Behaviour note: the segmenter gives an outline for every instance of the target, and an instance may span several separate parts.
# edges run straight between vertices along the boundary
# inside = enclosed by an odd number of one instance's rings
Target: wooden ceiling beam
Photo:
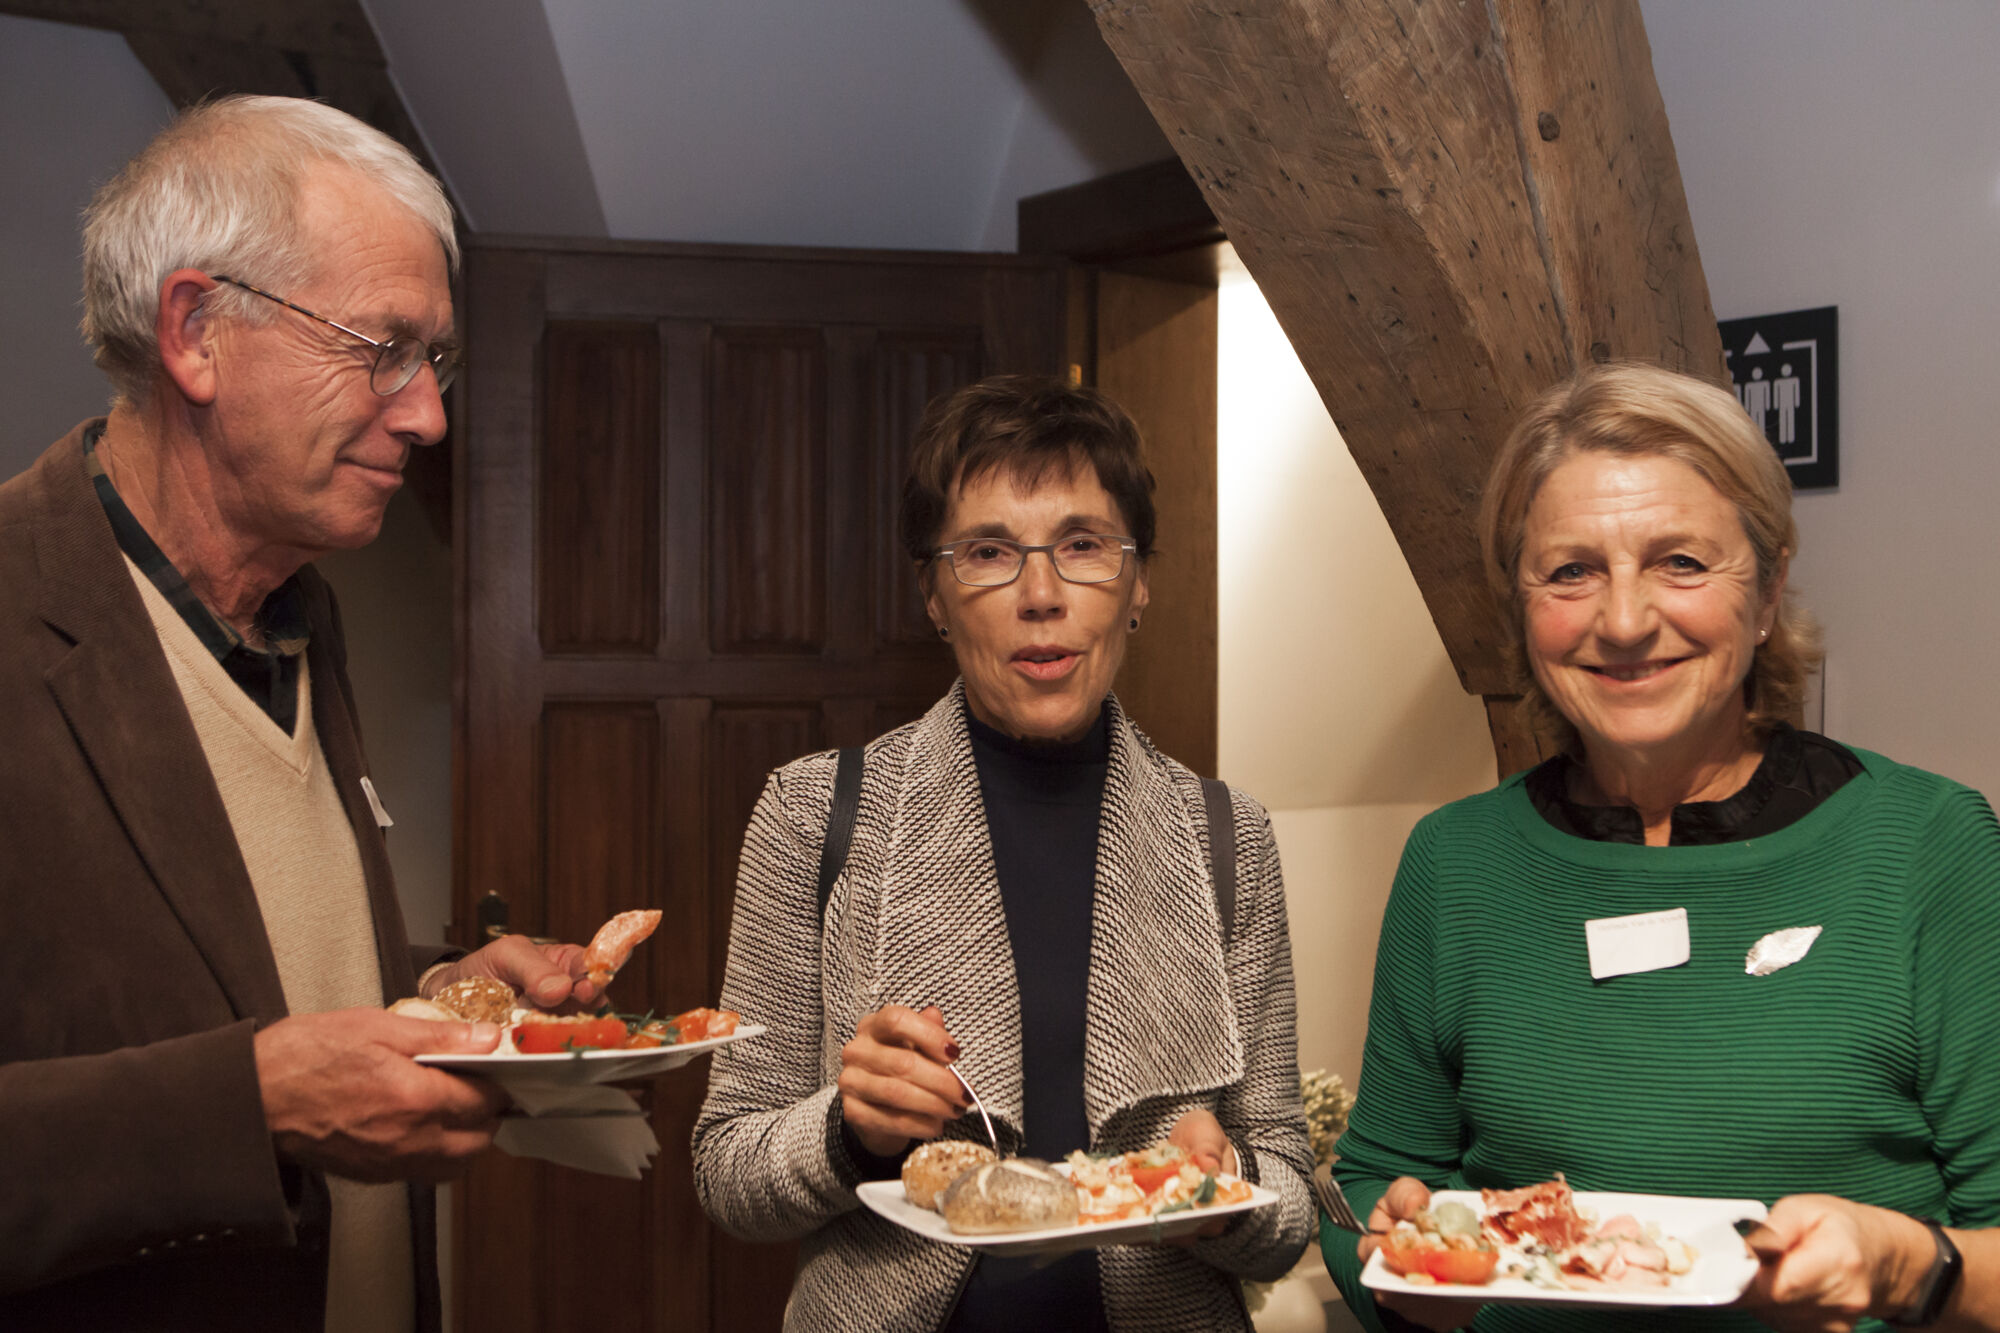
[[[1091,0],[1101,32],[1173,144],[1278,317],[1386,514],[1466,690],[1485,696],[1504,773],[1542,752],[1511,706],[1502,627],[1485,591],[1474,521],[1487,466],[1517,415],[1536,394],[1590,358],[1638,357],[1721,377],[1722,354],[1636,0],[1234,0],[1226,7],[1186,0]]]

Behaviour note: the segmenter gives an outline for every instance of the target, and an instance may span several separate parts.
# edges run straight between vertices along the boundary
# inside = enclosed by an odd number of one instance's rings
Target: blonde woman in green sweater
[[[1815,630],[1784,593],[1796,533],[1783,466],[1728,392],[1654,367],[1598,366],[1553,389],[1528,412],[1497,459],[1481,518],[1487,569],[1515,632],[1527,700],[1565,747],[1557,758],[1430,816],[1412,833],[1384,920],[1359,1097],[1336,1175],[1374,1231],[1422,1208],[1433,1188],[1513,1187],[1564,1173],[1576,1189],[1783,1199],[1757,1243],[1766,1258],[1746,1300],[1766,1319],[1807,1328],[1865,1327],[1875,1317],[1979,1328],[1980,1283],[1942,1261],[1954,1242],[1990,1271],[1988,1239],[1944,1230],[2000,1225],[2000,1062],[1986,1054],[1987,1026],[2000,1001],[2000,827],[1976,791],[1790,726],[1818,647]],[[1371,1325],[1449,1328],[1473,1316],[1470,1302],[1400,1298],[1385,1312],[1357,1282],[1371,1240],[1326,1228],[1322,1245],[1351,1306]],[[1638,1317],[1486,1305],[1476,1329],[1755,1327],[1749,1312],[1648,1310]],[[1610,922],[1637,948],[1618,965],[1591,940]],[[1794,944],[1787,966],[1751,968],[1749,959],[1778,953],[1773,936]]]

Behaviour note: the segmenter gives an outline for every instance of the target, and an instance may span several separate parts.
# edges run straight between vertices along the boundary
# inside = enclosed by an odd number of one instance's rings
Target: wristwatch
[[[1941,1315],[1962,1275],[1963,1257],[1940,1223],[1932,1219],[1917,1218],[1930,1231],[1936,1246],[1936,1257],[1918,1297],[1904,1314],[1887,1322],[1896,1327],[1924,1328],[1933,1325]]]

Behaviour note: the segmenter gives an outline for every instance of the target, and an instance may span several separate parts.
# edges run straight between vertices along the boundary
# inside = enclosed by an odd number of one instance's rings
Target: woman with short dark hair
[[[696,1181],[711,1217],[748,1240],[804,1240],[804,1257],[785,1323],[788,1329],[1248,1329],[1238,1278],[1273,1279],[1288,1270],[1310,1233],[1309,1153],[1298,1090],[1291,969],[1281,875],[1268,817],[1250,797],[1227,792],[1220,825],[1197,776],[1150,745],[1110,693],[1129,638],[1142,628],[1154,531],[1152,484],[1133,422],[1105,396],[1052,379],[1002,376],[935,402],[920,425],[903,503],[902,532],[932,621],[955,655],[962,678],[923,718],[868,745],[848,855],[821,913],[816,878],[835,793],[836,755],[814,754],[774,772],[745,835],[723,1002],[771,1026],[766,1037],[719,1052],[695,1138]],[[925,1139],[985,1137],[952,1066],[980,1093],[1006,1149],[1057,1161],[1074,1149],[1119,1153],[1170,1138],[1199,1161],[1274,1189],[1280,1201],[1214,1224],[1193,1244],[1088,1250],[1040,1267],[929,1242],[858,1207],[857,1185],[898,1175],[902,1156]]]

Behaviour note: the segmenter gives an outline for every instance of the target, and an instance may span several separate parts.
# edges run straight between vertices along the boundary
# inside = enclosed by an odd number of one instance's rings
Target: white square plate
[[[1574,1196],[1577,1207],[1601,1224],[1626,1213],[1643,1224],[1656,1223],[1662,1233],[1680,1238],[1698,1252],[1692,1271],[1671,1279],[1666,1287],[1642,1289],[1603,1288],[1584,1291],[1553,1290],[1516,1277],[1501,1277],[1483,1285],[1412,1283],[1387,1268],[1378,1249],[1362,1272],[1363,1285],[1379,1292],[1512,1304],[1610,1308],[1726,1305],[1737,1299],[1753,1278],[1759,1266],[1732,1225],[1741,1218],[1765,1219],[1768,1211],[1762,1202],[1747,1200],[1578,1191]],[[1444,1191],[1432,1194],[1432,1204],[1457,1200],[1484,1217],[1482,1195],[1477,1191]]]
[[[1216,1219],[1266,1206],[1279,1198],[1275,1192],[1253,1184],[1251,1199],[1237,1204],[1219,1205],[1174,1213],[1162,1218],[1118,1223],[1076,1224],[1062,1227],[1010,1233],[969,1235],[955,1232],[938,1212],[917,1207],[907,1201],[901,1180],[867,1182],[857,1187],[857,1194],[865,1206],[886,1219],[939,1243],[973,1248],[986,1253],[1014,1256],[1054,1255],[1111,1245],[1148,1243],[1188,1234]]]

